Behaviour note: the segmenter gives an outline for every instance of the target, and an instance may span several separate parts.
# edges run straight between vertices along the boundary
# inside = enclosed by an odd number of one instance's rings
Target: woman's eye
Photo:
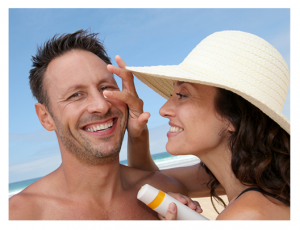
[[[179,96],[179,99],[183,99],[181,98],[185,97],[187,96],[179,93],[177,93],[175,94]]]

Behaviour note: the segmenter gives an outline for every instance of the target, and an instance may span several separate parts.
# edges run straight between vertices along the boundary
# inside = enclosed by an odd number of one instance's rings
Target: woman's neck
[[[243,185],[235,176],[232,170],[231,165],[231,158],[232,154],[227,147],[226,150],[210,152],[202,156],[198,156],[201,160],[209,169],[214,175],[223,187],[225,189],[227,197],[229,202],[231,201],[240,194],[243,190],[247,188],[247,186]]]

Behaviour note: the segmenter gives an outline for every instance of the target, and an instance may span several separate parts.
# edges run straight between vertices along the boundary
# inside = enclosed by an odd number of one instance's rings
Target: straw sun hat
[[[229,90],[241,96],[257,107],[275,121],[286,131],[290,134],[290,122],[282,113],[283,106],[286,98],[289,85],[289,70],[287,64],[279,52],[271,45],[263,39],[253,34],[237,31],[220,31],[212,34],[200,42],[184,60],[180,65],[142,67],[125,67],[129,70],[140,80],[156,92],[168,100],[174,91],[173,81],[176,80],[213,86]]]

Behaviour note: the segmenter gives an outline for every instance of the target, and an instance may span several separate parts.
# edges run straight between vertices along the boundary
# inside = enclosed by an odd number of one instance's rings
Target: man
[[[55,131],[61,152],[62,162],[59,168],[29,186],[18,194],[10,198],[9,215],[10,219],[24,219],[37,220],[41,219],[54,220],[71,219],[75,220],[84,219],[104,220],[131,219],[158,219],[157,214],[141,202],[137,200],[136,195],[141,186],[147,183],[166,192],[178,192],[182,194],[187,194],[185,190],[179,182],[158,172],[149,172],[124,166],[119,164],[119,153],[128,120],[128,132],[133,136],[140,136],[134,133],[136,126],[144,126],[147,121],[148,114],[142,112],[140,102],[133,96],[136,92],[131,85],[126,85],[126,74],[121,59],[116,59],[118,64],[121,68],[112,66],[101,43],[96,38],[96,34],[88,34],[84,31],[78,31],[72,34],[66,34],[59,37],[55,36],[43,46],[39,48],[36,57],[33,57],[33,68],[30,72],[30,86],[33,94],[39,102],[34,105],[37,115],[43,127],[49,131]],[[120,93],[116,82],[111,72],[117,73],[124,78],[123,83],[124,91]],[[129,113],[127,105],[124,101],[129,103]],[[113,97],[123,99],[123,100],[112,99]],[[105,89],[107,97],[102,93]]]

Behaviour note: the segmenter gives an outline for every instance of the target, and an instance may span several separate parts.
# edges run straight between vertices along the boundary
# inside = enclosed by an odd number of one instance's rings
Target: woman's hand
[[[122,79],[122,91],[104,91],[103,94],[110,99],[114,99],[122,101],[128,105],[129,113],[127,128],[128,134],[127,156],[127,160],[128,166],[140,169],[151,171],[155,171],[159,170],[152,158],[150,151],[149,136],[149,132],[147,127],[147,123],[151,113],[143,112],[143,102],[138,96],[135,87],[134,83],[134,79],[132,73],[125,69],[126,65],[124,61],[117,55],[115,59],[118,65],[118,67],[110,65],[107,65],[107,69],[118,76]]]
[[[104,91],[103,94],[107,97],[113,99],[119,100],[124,102],[128,105],[129,111],[129,115],[127,129],[129,135],[133,137],[137,137],[141,135],[142,131],[146,128],[146,125],[151,114],[147,112],[143,113],[143,102],[138,96],[135,87],[133,79],[134,79],[132,73],[125,69],[126,65],[118,54],[115,58],[118,65],[118,67],[110,65],[107,65],[107,69],[118,76],[122,79],[122,91]]]
[[[174,193],[168,192],[168,194],[180,202],[184,204],[193,210],[199,213],[202,213],[203,211],[201,208],[200,204],[196,201],[193,201],[191,198],[178,193]],[[176,220],[177,218],[177,207],[175,203],[170,203],[165,217],[161,216],[163,215],[158,214],[159,219],[164,220]]]

